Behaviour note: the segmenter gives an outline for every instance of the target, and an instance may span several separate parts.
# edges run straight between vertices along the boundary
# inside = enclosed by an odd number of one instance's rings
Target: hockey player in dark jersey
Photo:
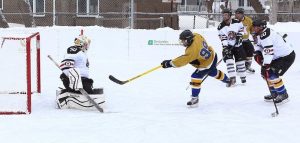
[[[253,21],[254,35],[256,37],[255,54],[254,58],[257,63],[261,66],[261,74],[264,79],[268,82],[269,89],[271,94],[264,97],[265,101],[272,101],[272,97],[276,104],[288,102],[288,94],[283,82],[283,80],[279,77],[284,75],[284,74],[290,67],[293,63],[295,59],[295,52],[282,36],[267,27],[267,24],[265,20],[257,19]]]
[[[249,35],[253,32],[250,31],[253,30],[252,25],[252,19],[249,17],[244,15],[244,9],[242,8],[237,8],[235,12],[235,18],[242,22],[245,28],[245,32],[243,36],[242,47],[244,48],[246,55],[246,62],[245,60],[246,71],[249,73],[254,73],[255,71],[255,70],[251,68],[252,60],[254,51],[254,47],[249,39]]]
[[[223,48],[222,53],[224,62],[226,63],[228,75],[230,78],[230,82],[233,86],[236,82],[236,71],[240,78],[242,83],[246,83],[246,76],[245,72],[246,70],[245,63],[246,55],[244,50],[242,47],[242,37],[244,34],[244,27],[242,23],[236,19],[231,19],[232,13],[229,9],[224,9],[222,12],[223,16],[223,20],[219,25],[218,27],[219,37],[221,41]]]
[[[101,106],[102,103],[104,103],[104,97],[102,94],[104,90],[99,88],[93,89],[93,80],[89,76],[89,63],[88,59],[87,52],[89,48],[91,40],[84,35],[80,35],[80,36],[74,39],[74,45],[68,48],[64,60],[61,61],[60,67],[63,72],[60,76],[60,80],[61,79],[65,88],[57,92],[57,100],[58,108],[62,109],[65,108],[73,108],[86,110],[91,109],[95,109],[93,105],[88,100],[88,99],[79,92],[78,89],[82,88],[89,94],[93,94],[95,102]]]
[[[217,55],[212,47],[208,45],[206,41],[200,34],[194,33],[193,33],[189,30],[185,30],[180,34],[179,38],[181,41],[184,47],[186,47],[185,54],[182,55],[172,60],[164,60],[161,64],[163,68],[168,68],[172,67],[175,68],[184,66],[188,64],[190,64],[196,68],[196,69],[191,76],[191,80],[190,84],[192,87],[192,91],[191,100],[186,103],[190,107],[197,107],[198,103],[198,97],[200,93],[201,87],[203,80],[206,76],[210,76],[215,78],[225,83],[229,83],[229,80],[226,74],[221,71],[217,69]]]

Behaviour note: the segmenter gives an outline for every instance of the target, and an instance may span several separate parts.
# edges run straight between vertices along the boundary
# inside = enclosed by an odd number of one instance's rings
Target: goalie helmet
[[[187,47],[191,45],[192,44],[194,35],[193,34],[190,30],[184,30],[179,36],[179,38],[184,46]]]
[[[91,41],[89,38],[83,35],[79,35],[81,36],[75,38],[74,43],[76,46],[80,46],[82,51],[86,52],[89,48]]]

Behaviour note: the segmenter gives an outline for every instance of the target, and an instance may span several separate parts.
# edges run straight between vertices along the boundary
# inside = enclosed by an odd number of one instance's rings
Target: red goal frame
[[[30,114],[32,110],[31,96],[34,92],[32,91],[31,84],[31,76],[32,78],[31,71],[31,57],[31,42],[32,38],[36,38],[36,64],[37,86],[36,93],[41,93],[41,73],[40,50],[40,34],[41,33],[37,32],[27,37],[2,37],[3,41],[1,46],[3,46],[3,44],[5,41],[6,40],[25,40],[26,44],[26,76],[27,86],[26,93],[17,91],[4,93],[5,94],[26,94],[27,96],[26,100],[27,107],[27,111],[0,111],[0,115],[4,115],[21,114]]]

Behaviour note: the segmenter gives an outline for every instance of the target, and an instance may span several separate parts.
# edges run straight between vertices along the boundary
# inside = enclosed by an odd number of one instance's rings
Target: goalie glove
[[[76,68],[70,68],[68,71],[68,75],[70,83],[69,86],[70,88],[76,90],[76,91],[83,87],[81,79],[80,71]]]

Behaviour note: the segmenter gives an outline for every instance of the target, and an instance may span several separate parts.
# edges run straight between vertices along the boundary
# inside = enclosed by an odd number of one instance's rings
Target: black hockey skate
[[[286,92],[285,94],[281,94],[277,96],[274,100],[275,103],[280,105],[285,103],[289,101],[288,96],[288,95]]]
[[[192,97],[190,101],[187,102],[187,106],[192,107],[190,108],[198,107],[198,103],[199,101],[198,97]]]
[[[254,74],[255,72],[255,70],[249,67],[249,68],[246,69],[246,72],[249,73]]]
[[[231,87],[235,85],[236,81],[236,77],[230,77],[230,78],[227,83],[226,86],[227,87]]]
[[[242,84],[246,83],[246,77],[240,77],[241,81],[241,83],[244,83]]]
[[[275,93],[270,94],[272,95],[268,95],[264,96],[264,100],[267,102],[273,102],[272,100],[274,97],[274,101],[277,96],[277,94]]]

